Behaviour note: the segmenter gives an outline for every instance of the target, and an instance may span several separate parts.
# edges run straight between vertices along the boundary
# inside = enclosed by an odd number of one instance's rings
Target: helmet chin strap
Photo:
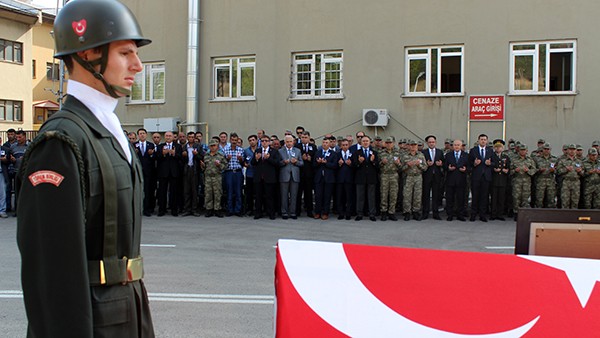
[[[100,47],[102,51],[102,56],[95,60],[87,61],[83,59],[75,53],[72,56],[83,68],[92,73],[94,77],[102,82],[106,90],[110,96],[114,98],[118,98],[122,96],[117,93],[120,93],[127,96],[131,94],[131,90],[126,88],[114,85],[109,84],[105,79],[103,75],[106,69],[108,61],[108,53],[109,45],[107,44]],[[97,64],[101,66],[99,72],[94,68]]]

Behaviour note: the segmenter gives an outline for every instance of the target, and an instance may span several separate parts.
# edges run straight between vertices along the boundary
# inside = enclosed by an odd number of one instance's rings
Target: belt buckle
[[[137,257],[139,258],[129,259],[127,262],[127,276],[128,282],[139,280],[143,277],[143,261],[142,257]]]
[[[99,261],[100,267],[100,283],[101,285],[105,285],[106,284],[106,280],[104,264],[103,260],[101,260]]]

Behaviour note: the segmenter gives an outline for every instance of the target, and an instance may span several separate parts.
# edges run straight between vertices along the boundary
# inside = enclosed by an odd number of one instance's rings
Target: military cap
[[[376,142],[377,141],[381,141],[382,139],[382,137],[378,135],[375,137]]]
[[[452,144],[452,140],[448,138],[445,139],[445,144]]]
[[[592,146],[600,146],[600,141],[596,140],[592,142]]]
[[[588,155],[598,155],[598,150],[594,148],[590,148],[588,151]]]
[[[423,142],[421,141],[419,141],[417,142],[418,146],[423,146]]]
[[[577,146],[574,144],[569,144],[568,147],[568,149],[577,149]]]
[[[220,143],[215,139],[211,139],[208,144],[210,146],[214,145],[218,145]]]
[[[520,150],[527,150],[528,148],[526,144],[521,143],[519,146]]]
[[[399,143],[404,144],[408,143],[407,142],[407,140],[408,139],[404,138],[400,140]]]
[[[388,143],[392,143],[394,142],[394,138],[391,136],[390,136],[386,138],[385,142]]]
[[[337,137],[337,141],[341,141],[345,139],[343,138],[345,137],[339,136]]]
[[[579,150],[583,150],[583,149],[582,145],[578,144],[576,144],[576,149]]]
[[[562,148],[563,150],[567,150],[569,147],[569,145],[567,144],[563,144]]]
[[[410,139],[405,143],[408,143],[410,145],[417,145],[417,142],[414,140]]]
[[[543,146],[544,149],[551,149],[551,147],[549,143],[545,143]]]
[[[539,139],[537,142],[538,144],[541,143],[543,144],[546,143],[544,139]]]
[[[500,139],[496,139],[493,141],[493,145],[495,146],[500,145],[504,145],[506,144],[504,140]]]

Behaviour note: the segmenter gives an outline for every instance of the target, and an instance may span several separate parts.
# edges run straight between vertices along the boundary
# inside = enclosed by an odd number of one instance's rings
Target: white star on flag
[[[585,308],[597,281],[600,281],[600,260],[575,258],[536,256],[519,255],[519,257],[526,259],[564,271],[572,286],[583,308]]]

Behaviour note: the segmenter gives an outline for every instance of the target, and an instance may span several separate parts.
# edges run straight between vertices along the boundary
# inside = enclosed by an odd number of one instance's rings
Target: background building
[[[539,1],[470,1],[434,2],[385,0],[368,2],[354,0],[306,1],[256,1],[208,0],[177,2],[125,0],[141,21],[144,32],[155,42],[139,52],[146,65],[136,93],[119,111],[122,121],[133,127],[141,125],[145,117],[177,117],[185,124],[206,123],[211,135],[223,130],[247,135],[259,128],[278,134],[302,124],[316,136],[329,132],[348,134],[364,128],[371,136],[376,130],[362,126],[362,111],[366,108],[386,108],[391,119],[385,129],[379,128],[378,134],[421,138],[431,133],[443,138],[466,138],[470,132],[472,142],[478,133],[485,132],[492,138],[501,137],[505,126],[506,135],[530,144],[543,137],[558,149],[561,144],[575,142],[588,145],[598,137],[595,95],[600,89],[595,79],[598,68],[595,58],[600,49],[593,23],[600,14],[600,3],[587,0],[575,4],[557,0]],[[505,95],[505,122],[474,122],[469,125],[469,95]]]

